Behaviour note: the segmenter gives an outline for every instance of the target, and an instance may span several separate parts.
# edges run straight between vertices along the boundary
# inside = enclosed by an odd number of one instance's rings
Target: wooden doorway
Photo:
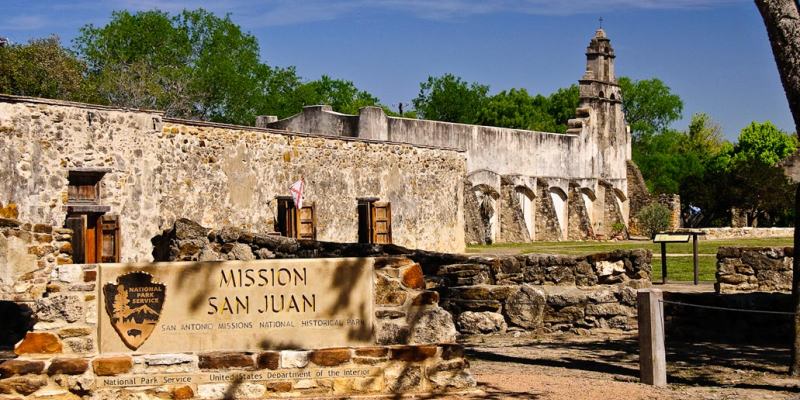
[[[120,230],[118,217],[93,213],[69,214],[64,225],[73,231],[71,244],[73,251],[73,263],[78,264],[107,263],[115,263],[120,261]]]
[[[364,199],[358,201],[358,243],[392,244],[391,215],[391,204],[388,202],[379,202],[373,199]]]
[[[283,236],[299,239],[316,240],[317,235],[316,228],[316,217],[315,204],[312,202],[304,202],[303,208],[297,209],[292,198],[288,197],[277,197],[277,207],[276,230]]]

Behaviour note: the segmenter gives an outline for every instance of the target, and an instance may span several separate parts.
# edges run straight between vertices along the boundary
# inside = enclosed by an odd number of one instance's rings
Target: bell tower
[[[603,29],[598,28],[591,40],[586,50],[586,70],[583,76],[579,81],[580,101],[580,108],[589,108],[593,110],[592,127],[592,133],[597,139],[601,151],[609,146],[613,147],[629,143],[627,128],[622,107],[622,94],[616,78],[614,62],[616,57],[610,41]]]

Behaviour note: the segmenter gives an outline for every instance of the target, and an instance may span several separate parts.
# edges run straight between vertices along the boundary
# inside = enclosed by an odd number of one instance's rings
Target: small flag
[[[301,209],[302,207],[304,188],[304,179],[302,178],[298,181],[297,181],[291,185],[290,190],[291,196],[297,209]]]

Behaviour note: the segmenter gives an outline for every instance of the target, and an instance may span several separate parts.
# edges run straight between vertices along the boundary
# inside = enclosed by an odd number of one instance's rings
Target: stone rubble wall
[[[762,238],[789,238],[794,236],[794,228],[778,227],[757,228],[749,227],[721,227],[719,228],[700,228],[698,229],[706,234],[698,237],[702,240],[711,240],[734,239],[745,238],[749,239]]]
[[[440,291],[442,305],[454,315],[460,332],[474,334],[503,332],[509,329],[534,331],[543,333],[563,331],[584,332],[588,329],[605,328],[628,330],[636,330],[636,289],[650,286],[651,254],[643,249],[581,256],[566,256],[537,254],[501,257],[470,257],[437,267],[428,273],[428,285]]]
[[[0,300],[15,301],[33,301],[41,297],[45,292],[50,276],[58,265],[72,264],[71,230],[43,224],[22,223],[16,219],[6,218],[0,218]]]
[[[715,289],[717,293],[766,292],[791,292],[792,286],[793,247],[720,247],[717,254],[717,265]]]
[[[461,333],[489,333],[503,331],[508,327],[539,331],[554,331],[605,328],[632,330],[636,328],[636,289],[651,286],[651,253],[646,250],[621,250],[584,256],[569,256],[538,254],[514,256],[486,257],[412,250],[392,245],[347,244],[298,240],[272,235],[254,234],[231,228],[216,231],[205,228],[189,220],[181,219],[161,239],[160,252],[156,259],[166,261],[241,260],[277,258],[303,258],[369,256],[382,257],[401,255],[418,263],[425,278],[420,281],[416,267],[404,267],[376,280],[376,290],[382,306],[376,314],[381,328],[379,336],[389,338],[382,343],[396,343],[417,318],[410,310],[419,305],[438,303],[453,316]],[[438,307],[429,311],[428,321],[446,319]],[[493,326],[475,331],[471,326]],[[406,290],[408,294],[394,293],[397,288]],[[447,328],[436,328],[441,332]]]
[[[47,295],[30,304],[36,324],[14,348],[10,358],[0,362],[0,394],[37,399],[77,399],[81,398],[112,399],[128,396],[144,399],[177,398],[197,398],[204,399],[351,395],[356,394],[439,393],[472,388],[475,383],[469,372],[462,346],[454,343],[457,334],[450,314],[438,307],[438,293],[426,290],[420,265],[403,257],[377,258],[375,265],[377,333],[375,346],[311,350],[253,351],[204,351],[174,354],[99,354],[98,333],[99,265],[60,265],[47,287]],[[371,367],[380,369],[375,375],[366,377],[333,377],[232,383],[162,384],[124,388],[110,388],[100,384],[101,380],[111,377],[146,376],[157,374],[193,374],[210,372],[256,374],[300,372],[310,368],[345,368]]]
[[[464,251],[463,180],[466,174],[465,153],[453,150],[344,137],[319,136],[258,128],[169,119],[156,112],[133,111],[83,104],[0,95],[0,198],[0,210],[14,209],[21,221],[63,227],[67,211],[69,169],[84,168],[109,169],[100,183],[100,204],[110,206],[110,213],[119,215],[121,234],[121,256],[123,261],[150,261],[151,239],[184,215],[211,227],[240,226],[256,232],[274,232],[277,212],[276,196],[289,195],[289,185],[304,176],[306,202],[315,202],[318,240],[348,242],[358,241],[357,198],[374,197],[392,204],[392,236],[395,243],[410,247],[441,251]]]

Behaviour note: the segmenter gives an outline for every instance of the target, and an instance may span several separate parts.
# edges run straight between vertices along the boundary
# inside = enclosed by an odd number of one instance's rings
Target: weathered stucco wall
[[[500,200],[493,205],[497,214],[492,224],[473,218],[478,226],[469,225],[469,236],[474,236],[476,229],[487,231],[478,243],[541,240],[558,240],[592,238],[601,235],[609,236],[615,222],[627,224],[629,219],[627,161],[631,160],[631,137],[628,131],[622,106],[621,91],[614,75],[614,52],[604,31],[599,29],[586,50],[586,72],[579,81],[580,99],[575,118],[568,121],[568,128],[565,134],[386,116],[380,107],[363,107],[356,116],[333,112],[329,106],[308,106],[298,115],[267,124],[272,128],[294,130],[332,136],[354,136],[368,139],[453,148],[465,151],[467,156],[467,178],[473,190]],[[561,226],[538,222],[552,220],[557,216],[539,213],[548,211],[548,205],[532,206],[536,213],[532,229],[524,236],[511,207],[521,208],[511,202],[500,183],[507,180],[513,180],[515,185],[530,193],[537,193],[536,180],[546,180],[551,188],[560,190],[570,211],[558,219]],[[604,208],[612,208],[618,202],[617,211],[608,219]],[[546,198],[535,198],[534,203],[548,202]],[[572,195],[573,186],[580,195]],[[606,201],[608,193],[612,194],[611,201]],[[581,217],[580,208],[586,209]],[[555,210],[560,212],[560,203]]]
[[[237,225],[259,232],[273,232],[276,207],[275,196],[289,194],[288,187],[302,176],[306,183],[306,201],[315,203],[317,216],[317,239],[344,242],[357,242],[357,198],[372,197],[391,202],[393,242],[404,246],[443,251],[462,251],[464,247],[463,180],[466,171],[464,154],[456,151],[390,143],[283,133],[261,129],[166,120],[156,113],[125,111],[75,104],[7,97],[0,99],[0,149],[5,155],[0,162],[0,208],[15,204],[21,220],[57,226],[64,224],[69,169],[90,167],[110,169],[101,182],[101,204],[111,206],[110,213],[119,215],[122,233],[121,255],[124,261],[151,260],[151,239],[181,217],[190,218],[210,227]]]

